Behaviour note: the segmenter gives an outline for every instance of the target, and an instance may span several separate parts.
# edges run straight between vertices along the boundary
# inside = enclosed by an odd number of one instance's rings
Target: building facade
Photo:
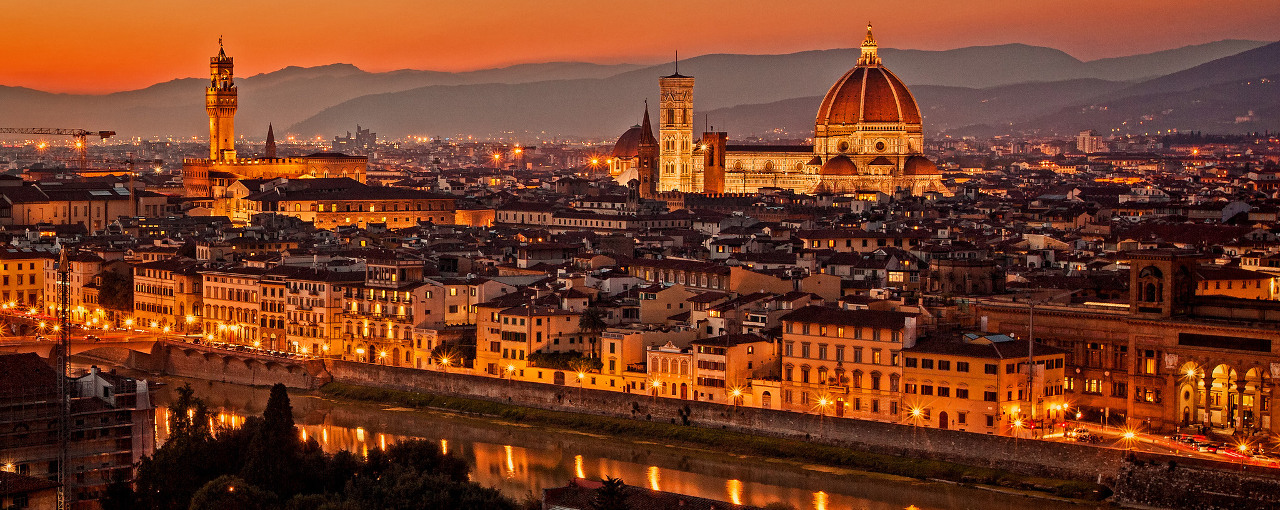
[[[755,193],[764,188],[779,188],[802,193],[826,192],[847,193],[872,190],[892,194],[900,190],[916,195],[927,193],[952,194],[943,184],[938,167],[923,155],[922,115],[911,93],[898,77],[884,67],[878,55],[877,46],[869,25],[857,64],[830,88],[818,108],[812,145],[729,145],[727,133],[705,133],[695,141],[692,120],[694,78],[678,73],[660,78],[659,159],[655,169],[656,192],[715,193]],[[625,184],[630,175],[621,172],[626,163],[615,165],[615,177]]]

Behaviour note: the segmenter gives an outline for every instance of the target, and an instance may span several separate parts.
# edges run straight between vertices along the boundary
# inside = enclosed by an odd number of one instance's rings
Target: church
[[[655,197],[665,192],[706,193],[755,193],[764,188],[786,189],[799,193],[878,191],[890,194],[903,190],[917,196],[926,193],[953,194],[942,184],[942,176],[936,165],[923,155],[922,115],[911,93],[898,77],[882,65],[869,24],[858,62],[829,89],[818,108],[812,145],[731,145],[725,132],[706,132],[695,140],[693,126],[693,77],[677,73],[659,78],[660,94],[658,137],[652,134],[647,105],[642,125],[631,128],[618,139],[609,158],[610,172],[619,183],[629,184],[634,180],[642,197]]]
[[[273,132],[269,126],[265,154],[260,157],[244,158],[238,157],[235,147],[234,128],[234,117],[238,104],[238,91],[233,79],[233,59],[227,56],[220,40],[218,55],[210,58],[210,83],[206,90],[206,109],[209,119],[210,158],[184,158],[182,172],[182,182],[187,197],[222,199],[231,184],[238,180],[249,179],[348,177],[365,183],[368,157],[327,152],[298,157],[277,158]]]

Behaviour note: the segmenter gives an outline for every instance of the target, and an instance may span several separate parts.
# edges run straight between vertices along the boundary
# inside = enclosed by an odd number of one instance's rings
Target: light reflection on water
[[[910,507],[926,510],[980,509],[1018,509],[1034,506],[1041,510],[1079,509],[1084,507],[1051,501],[1037,500],[945,484],[890,480],[822,472],[784,463],[694,452],[659,445],[641,444],[451,416],[417,412],[392,411],[356,404],[340,404],[296,394],[292,400],[301,437],[315,439],[327,453],[346,449],[366,456],[371,448],[384,448],[402,440],[421,438],[440,441],[441,450],[467,460],[473,468],[470,479],[520,500],[531,493],[541,497],[541,489],[561,486],[574,477],[596,479],[611,476],[642,487],[761,507],[780,500],[800,510],[899,510]],[[260,414],[267,397],[266,390],[202,383],[196,391],[217,412],[210,425],[242,426],[246,416]],[[157,445],[168,437],[168,409],[157,404]],[[169,392],[161,390],[157,399],[163,405]],[[235,391],[235,398],[224,397],[218,391]]]

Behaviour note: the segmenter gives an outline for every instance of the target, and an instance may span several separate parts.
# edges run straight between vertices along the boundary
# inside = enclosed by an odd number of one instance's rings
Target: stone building
[[[660,78],[658,161],[653,169],[656,192],[715,193],[754,193],[763,188],[779,188],[802,193],[826,192],[849,193],[871,189],[890,194],[903,190],[916,195],[932,192],[950,195],[935,164],[923,156],[922,118],[916,100],[899,78],[883,66],[869,25],[857,64],[831,87],[818,108],[812,145],[757,145],[729,144],[727,132],[707,132],[695,140],[693,124],[693,77],[676,73]],[[643,133],[626,132],[617,145],[629,150],[615,152],[614,158],[625,160],[611,164],[610,171],[624,185],[631,178],[632,139]]]
[[[885,421],[898,421],[900,412],[901,350],[916,345],[917,315],[902,312],[859,310],[840,310],[810,305],[782,317],[781,409],[808,413],[815,412],[833,416]],[[761,394],[761,407],[770,407],[768,401],[779,396]]]
[[[1280,375],[1280,306],[1275,301],[1217,296],[1197,296],[1194,275],[1201,259],[1196,253],[1172,250],[1147,250],[1129,253],[1131,299],[1128,305],[1101,303],[1066,304],[988,299],[978,301],[975,316],[986,332],[1026,335],[1068,351],[1064,388],[1066,399],[1077,406],[1086,419],[1155,430],[1170,430],[1180,426],[1199,425],[1228,429],[1277,431],[1280,426],[1272,400]],[[1034,330],[1027,328],[1034,319]]]
[[[368,158],[363,156],[350,156],[338,153],[318,153],[300,157],[275,158],[274,133],[264,156],[257,158],[240,158],[235,147],[234,128],[234,116],[238,107],[238,91],[233,74],[233,58],[226,55],[220,39],[218,55],[210,58],[210,82],[206,90],[206,106],[210,128],[210,157],[206,159],[183,159],[182,182],[187,196],[219,198],[225,194],[227,186],[239,179],[264,179],[308,177],[347,177],[363,183],[366,179]]]

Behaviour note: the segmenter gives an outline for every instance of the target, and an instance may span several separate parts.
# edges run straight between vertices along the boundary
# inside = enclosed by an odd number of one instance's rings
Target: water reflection
[[[1077,510],[1084,507],[1053,501],[1038,500],[945,484],[887,480],[757,459],[741,459],[714,452],[704,452],[505,424],[452,415],[386,409],[361,404],[338,404],[299,392],[292,395],[295,418],[303,438],[314,438],[327,453],[346,449],[366,456],[370,448],[383,448],[412,437],[440,441],[441,450],[467,460],[473,468],[471,478],[482,485],[494,487],[517,500],[531,493],[540,496],[542,488],[561,486],[573,477],[597,479],[607,476],[617,477],[632,485],[760,507],[781,501],[799,510],[899,510],[909,507],[921,510],[982,509],[1018,509],[1034,506],[1041,510]],[[242,426],[246,416],[261,414],[268,395],[268,390],[202,382],[192,385],[215,412],[211,425]],[[157,443],[162,443],[169,436],[167,407],[157,406]],[[173,392],[163,388],[156,397],[160,404],[167,404]]]

